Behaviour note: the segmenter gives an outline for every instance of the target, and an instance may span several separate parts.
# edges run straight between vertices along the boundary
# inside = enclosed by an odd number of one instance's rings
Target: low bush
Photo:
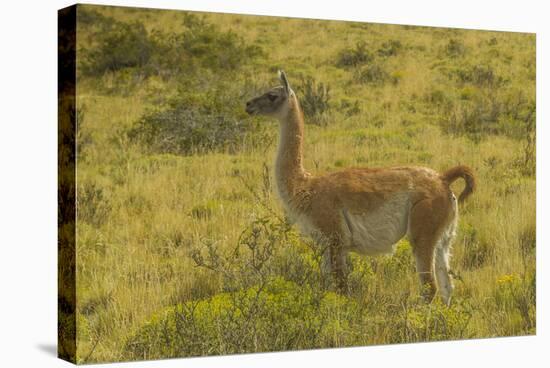
[[[452,58],[461,57],[465,55],[466,49],[462,41],[455,39],[450,39],[445,48],[446,55]]]
[[[532,131],[535,124],[535,102],[514,91],[502,92],[498,96],[492,89],[488,91],[479,90],[468,99],[460,100],[448,106],[444,112],[441,124],[444,132],[455,135],[466,135],[475,140],[479,140],[490,135],[500,134],[519,139],[529,139],[533,137]],[[530,145],[526,143],[528,155],[525,157],[531,157]]]
[[[373,64],[360,69],[355,72],[354,78],[358,83],[378,85],[383,85],[390,77],[389,73],[379,64]]]
[[[461,227],[459,232],[463,243],[464,254],[462,264],[463,267],[468,270],[473,269],[479,269],[488,263],[494,256],[495,252],[494,245],[487,241],[484,236],[480,234],[477,228],[470,225],[463,224]]]
[[[459,300],[454,300],[452,307],[444,306],[438,299],[430,304],[416,303],[409,304],[404,302],[404,307],[398,318],[399,322],[396,324],[392,339],[393,343],[404,342],[437,341],[453,339],[462,339],[470,337],[468,328],[473,314],[473,308],[469,304]]]
[[[149,151],[160,153],[169,153],[183,155],[221,151],[234,152],[242,150],[247,146],[254,146],[260,143],[262,139],[260,125],[253,120],[244,120],[222,114],[206,113],[180,105],[166,110],[149,112],[139,120],[129,134],[131,139],[141,141]]]
[[[476,65],[462,69],[458,69],[454,70],[454,74],[459,83],[465,84],[466,83],[472,84],[479,87],[497,87],[502,85],[506,83],[506,80],[502,77],[497,75],[493,69],[493,68],[487,65]]]
[[[449,105],[450,101],[450,98],[446,92],[440,89],[434,89],[429,92],[424,96],[424,100],[428,103],[434,105],[439,108],[441,108]]]
[[[496,280],[497,286],[494,292],[495,300],[499,315],[506,313],[513,318],[508,317],[506,323],[512,325],[507,328],[518,331],[524,331],[525,329],[531,333],[534,333],[536,321],[536,279],[535,274],[506,274],[501,276]]]
[[[284,222],[270,218],[259,218],[251,223],[242,234],[236,248],[223,251],[212,242],[205,241],[200,248],[195,248],[190,255],[198,267],[219,274],[222,279],[222,292],[205,299],[186,301],[164,310],[155,315],[129,337],[126,344],[125,353],[130,359],[241,353],[248,352],[314,348],[354,344],[359,335],[357,325],[361,320],[361,314],[356,302],[349,298],[332,292],[321,286],[319,263],[320,259],[298,241],[297,234]]]
[[[268,133],[266,124],[261,124],[259,119],[248,116],[245,112],[243,99],[239,95],[244,87],[241,80],[235,79],[230,80],[214,75],[206,75],[200,79],[192,75],[187,75],[175,95],[167,101],[164,108],[151,109],[140,118],[129,132],[129,137],[134,141],[141,142],[143,147],[154,153],[170,153],[180,155],[187,155],[211,152],[227,152],[231,153],[256,148],[265,143]],[[205,89],[201,88],[201,84],[205,82],[212,83],[211,88]]]
[[[97,28],[95,29],[107,30],[114,25],[115,21],[114,18],[106,16],[95,10],[89,7],[78,7],[78,23],[83,26]]]
[[[341,50],[338,55],[336,65],[343,68],[351,67],[355,67],[363,65],[373,61],[374,57],[372,53],[368,49],[367,43],[363,41],[358,41],[353,48],[348,48]]]
[[[274,351],[317,348],[344,344],[354,338],[353,325],[349,320],[357,320],[358,309],[356,303],[332,292],[319,293],[281,278],[275,278],[263,286],[256,286],[230,293],[220,293],[208,299],[183,303],[156,314],[128,339],[126,346],[126,353],[130,359],[150,359],[186,356],[230,354],[263,351]]]
[[[536,176],[536,109],[534,101],[525,103],[520,101],[516,106],[514,116],[515,120],[520,122],[519,136],[523,142],[521,155],[515,160],[515,165],[524,176]]]
[[[113,22],[111,27],[107,31],[103,30],[97,33],[95,40],[96,46],[91,48],[82,50],[83,54],[83,60],[82,70],[85,74],[95,76],[102,75],[108,71],[115,71],[130,67],[139,68],[145,67],[149,61],[154,50],[154,45],[149,38],[146,30],[142,23],[136,22],[131,23],[117,22]]]
[[[362,110],[358,100],[354,100],[353,103],[350,99],[345,98],[340,101],[340,105],[338,106],[338,110],[344,112],[345,115],[349,117],[349,116],[353,116],[361,113]]]
[[[79,220],[87,223],[96,227],[101,226],[107,218],[111,210],[111,201],[108,192],[100,185],[94,182],[82,181],[84,182],[79,182],[77,190],[78,191],[77,202],[78,216]]]
[[[169,35],[157,31],[151,35],[157,47],[151,66],[161,75],[168,76],[175,74],[182,70],[188,71],[196,69],[232,72],[244,65],[248,64],[265,54],[260,46],[253,44],[247,44],[240,36],[233,32],[223,32],[216,25],[208,23],[205,19],[193,14],[185,14],[183,22],[184,28],[182,32]]]
[[[300,103],[304,114],[306,118],[305,122],[321,125],[326,122],[323,118],[326,113],[331,109],[330,99],[330,86],[321,82],[316,81],[313,77],[302,78],[301,84],[300,84],[297,89],[299,93]]]
[[[188,72],[198,69],[232,71],[253,61],[265,53],[258,45],[246,43],[237,33],[221,31],[216,25],[208,23],[204,18],[190,13],[184,16],[183,31],[176,33],[168,33],[157,30],[149,32],[141,22],[126,23],[100,14],[92,10],[82,9],[79,14],[79,20],[84,19],[82,24],[88,32],[92,47],[81,49],[81,67],[84,75],[100,76],[105,73],[131,68],[137,73],[147,76],[153,74],[169,77],[176,76],[183,70]]]
[[[403,46],[400,40],[390,40],[388,41],[383,43],[379,49],[377,50],[379,56],[386,57],[395,56],[402,50]]]

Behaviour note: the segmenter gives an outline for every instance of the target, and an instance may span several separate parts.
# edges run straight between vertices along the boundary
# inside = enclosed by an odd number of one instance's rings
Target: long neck
[[[275,173],[279,191],[284,197],[294,195],[298,184],[304,180],[307,175],[303,166],[303,147],[304,127],[303,116],[298,102],[294,94],[291,98],[290,105],[287,113],[280,117],[280,133],[276,163]]]

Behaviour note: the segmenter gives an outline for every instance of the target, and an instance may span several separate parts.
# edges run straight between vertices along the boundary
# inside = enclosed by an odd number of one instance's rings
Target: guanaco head
[[[279,71],[279,78],[282,83],[282,86],[278,86],[271,89],[265,93],[250,100],[246,104],[246,111],[250,114],[262,115],[274,117],[280,117],[285,115],[289,108],[292,96],[294,98],[294,93],[291,89],[285,73],[283,71]]]

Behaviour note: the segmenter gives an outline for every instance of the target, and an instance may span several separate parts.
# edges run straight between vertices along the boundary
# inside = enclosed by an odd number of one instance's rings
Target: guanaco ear
[[[285,90],[286,94],[289,95],[291,94],[291,89],[288,80],[284,71],[280,70],[279,73],[279,78],[281,81]]]

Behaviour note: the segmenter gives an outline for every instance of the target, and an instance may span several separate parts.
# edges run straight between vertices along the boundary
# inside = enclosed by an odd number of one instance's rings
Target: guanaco
[[[246,111],[250,114],[267,116],[278,119],[280,128],[278,147],[275,163],[275,175],[278,194],[289,217],[299,225],[302,231],[327,249],[324,265],[335,277],[340,288],[345,289],[347,272],[346,259],[349,251],[367,255],[392,254],[399,239],[407,235],[411,244],[424,297],[431,302],[437,290],[446,304],[450,303],[453,285],[449,270],[449,260],[451,244],[456,232],[458,216],[458,202],[462,202],[473,193],[476,185],[474,174],[469,167],[460,165],[452,168],[441,174],[427,167],[407,166],[383,168],[351,168],[319,176],[310,175],[303,167],[304,118],[296,93],[292,90],[284,72],[280,71],[279,76],[282,85],[273,88],[246,103]],[[465,187],[457,200],[449,185],[461,177],[465,182]]]

